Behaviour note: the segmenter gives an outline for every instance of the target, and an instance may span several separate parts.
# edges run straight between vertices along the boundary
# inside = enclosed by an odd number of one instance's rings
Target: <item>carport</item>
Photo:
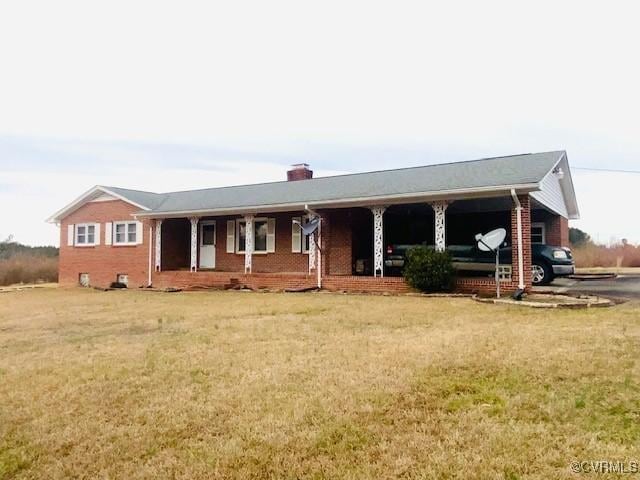
[[[352,254],[353,276],[373,276],[402,277],[403,258],[397,252],[412,246],[422,245],[437,248],[442,246],[453,254],[460,282],[471,287],[475,284],[485,286],[495,279],[495,257],[493,253],[480,251],[477,247],[475,236],[502,227],[508,232],[501,257],[500,277],[507,286],[514,284],[513,277],[519,266],[512,252],[518,252],[518,207],[513,196],[503,195],[489,198],[458,199],[432,203],[410,203],[391,205],[383,209],[382,238],[384,260],[382,272],[375,270],[376,233],[375,222],[376,209],[356,208],[351,211],[351,236],[353,240]],[[532,196],[520,199],[521,232],[523,255],[522,267],[528,278],[531,267],[532,244],[548,244],[560,247],[568,245],[568,226],[566,219]]]

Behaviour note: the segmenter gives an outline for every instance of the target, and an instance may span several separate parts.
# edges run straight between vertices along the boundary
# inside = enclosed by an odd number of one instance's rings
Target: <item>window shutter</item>
[[[142,222],[137,221],[136,224],[136,243],[139,244],[143,244],[143,226]]]
[[[226,228],[226,253],[235,253],[235,220],[228,220]]]
[[[105,245],[112,245],[112,222],[106,222],[105,225]]]
[[[69,224],[67,228],[68,228],[67,235],[67,245],[69,246],[73,246],[75,242],[75,225],[73,224]]]
[[[267,232],[266,245],[268,253],[275,253],[275,241],[276,223],[275,225],[276,219],[274,218],[267,218]]]
[[[100,245],[101,241],[101,225],[100,223],[96,223],[95,225],[94,223],[95,233],[95,245]]]
[[[301,243],[302,235],[301,228],[300,224],[294,222],[301,222],[301,217],[292,217],[292,253],[301,253]]]

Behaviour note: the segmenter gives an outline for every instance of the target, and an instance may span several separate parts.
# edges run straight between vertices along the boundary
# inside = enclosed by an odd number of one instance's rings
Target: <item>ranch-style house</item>
[[[229,287],[243,285],[252,288],[289,289],[320,288],[349,291],[402,292],[410,289],[403,279],[384,265],[391,244],[425,244],[441,250],[454,245],[473,245],[476,235],[500,227],[507,229],[507,241],[512,251],[511,262],[499,271],[502,290],[530,289],[532,284],[531,243],[568,246],[568,220],[579,216],[567,155],[563,150],[434,165],[316,178],[306,164],[295,165],[287,173],[287,181],[164,193],[156,193],[104,186],[94,187],[50,217],[49,221],[60,225],[59,282],[64,285],[78,284],[105,287],[117,281],[133,287]],[[477,292],[495,290],[494,275],[460,272],[457,281],[458,291]],[[300,226],[314,217],[321,218],[314,235],[305,235]]]

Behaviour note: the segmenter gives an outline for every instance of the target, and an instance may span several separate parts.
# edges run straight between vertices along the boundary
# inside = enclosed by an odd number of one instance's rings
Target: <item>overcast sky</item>
[[[640,174],[595,172],[581,168],[640,170],[640,78],[638,12],[633,2],[538,1],[519,6],[520,2],[422,2],[274,1],[264,2],[56,1],[36,2],[21,0],[0,5],[0,238],[11,234],[27,244],[58,244],[58,230],[43,220],[96,183],[160,191],[283,179],[289,163],[307,161],[318,174],[362,171],[566,148],[572,167],[582,219],[571,223],[603,242],[624,237],[640,243],[640,224],[636,210],[640,200]]]

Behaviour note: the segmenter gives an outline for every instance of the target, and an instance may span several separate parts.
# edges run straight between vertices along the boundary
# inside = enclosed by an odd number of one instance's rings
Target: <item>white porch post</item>
[[[161,272],[161,238],[162,220],[158,218],[155,222],[155,268],[156,272]]]
[[[198,227],[199,217],[190,217],[191,227],[191,258],[190,269],[193,273],[197,271],[197,264],[198,232]]]
[[[384,239],[383,215],[387,207],[381,206],[370,208],[373,214],[374,252],[374,277],[378,276],[383,277],[384,275],[384,247],[383,243]]]
[[[254,215],[247,215],[244,217],[245,223],[245,273],[252,273],[252,254],[254,247]]]
[[[446,240],[445,236],[446,228],[446,217],[445,213],[447,208],[449,204],[447,201],[438,201],[430,204],[434,211],[435,215],[435,247],[436,251],[445,251],[446,247]]]

